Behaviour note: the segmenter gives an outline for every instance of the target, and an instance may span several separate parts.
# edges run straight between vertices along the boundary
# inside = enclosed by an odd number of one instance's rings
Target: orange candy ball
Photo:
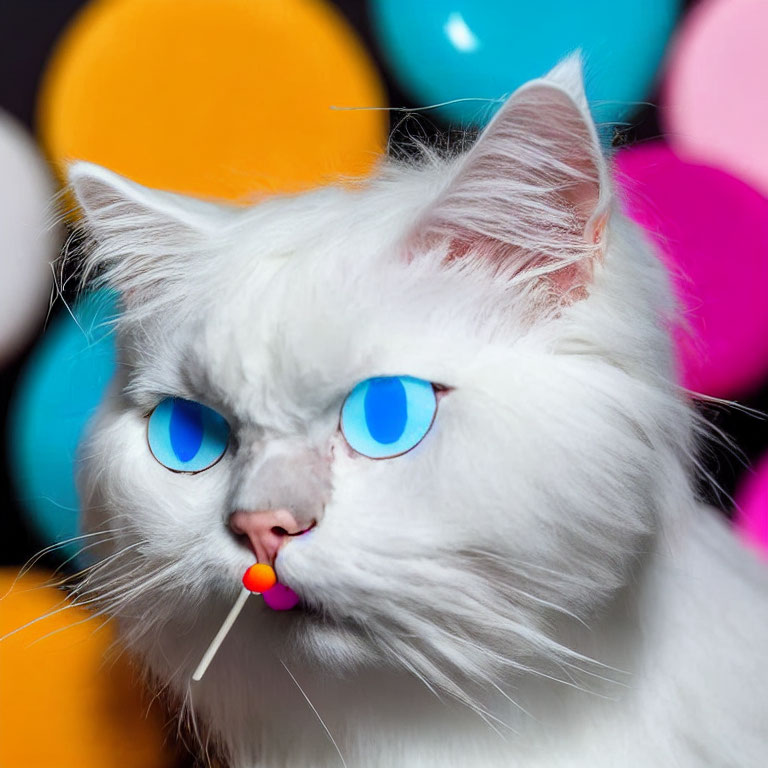
[[[266,564],[258,563],[248,568],[243,577],[243,585],[250,591],[256,593],[262,593],[272,588],[277,582],[277,578],[275,572],[272,567]]]

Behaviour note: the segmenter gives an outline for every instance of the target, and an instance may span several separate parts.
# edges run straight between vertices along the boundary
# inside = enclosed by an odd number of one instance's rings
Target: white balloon
[[[18,123],[0,110],[0,361],[9,357],[21,346],[47,308],[52,274],[51,264],[57,257],[61,241],[62,226],[54,226],[55,217],[54,196],[55,186],[44,160],[32,139]]]

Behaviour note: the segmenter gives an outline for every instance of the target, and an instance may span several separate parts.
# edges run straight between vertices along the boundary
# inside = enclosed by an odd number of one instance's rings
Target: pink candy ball
[[[763,550],[764,554],[768,558],[768,454],[758,464],[753,473],[749,474],[737,492],[736,497],[736,508],[735,523],[737,528],[747,541]]]
[[[623,192],[626,212],[649,232],[669,269],[689,327],[679,332],[676,339],[682,384],[695,393],[728,398],[748,393],[768,377],[768,199],[741,181],[720,170],[680,159],[662,141],[634,146],[619,152],[616,157],[617,180]]]
[[[293,609],[299,603],[300,599],[298,595],[289,587],[278,582],[273,587],[262,593],[263,600],[270,608],[276,611],[285,611]]]

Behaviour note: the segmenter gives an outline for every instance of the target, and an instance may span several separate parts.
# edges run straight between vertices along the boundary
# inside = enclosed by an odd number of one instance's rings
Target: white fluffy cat
[[[120,291],[126,310],[117,324],[120,372],[83,448],[82,493],[87,531],[114,530],[103,563],[79,588],[82,599],[95,595],[118,618],[124,643],[189,716],[204,748],[220,753],[233,768],[413,768],[598,768],[668,766],[766,766],[768,755],[768,569],[737,543],[717,515],[698,505],[692,488],[697,418],[675,382],[669,332],[676,315],[666,275],[639,230],[621,214],[583,92],[580,63],[573,58],[514,93],[467,154],[448,160],[429,156],[419,168],[391,163],[358,188],[327,188],[246,208],[228,208],[146,189],[91,164],[75,163],[69,175],[89,235],[85,271]],[[339,414],[348,393],[364,379],[412,376],[436,384],[437,412],[428,434],[412,449],[391,459],[369,459],[346,442]],[[197,474],[168,471],[147,447],[147,416],[167,396],[203,403],[223,416],[232,431],[222,460]],[[239,592],[241,575],[256,556],[273,561],[280,580],[303,598],[299,610],[275,613],[253,596],[200,684],[190,675]]]

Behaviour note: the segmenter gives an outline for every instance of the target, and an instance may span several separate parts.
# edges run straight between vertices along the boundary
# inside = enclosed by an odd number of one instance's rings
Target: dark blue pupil
[[[385,378],[375,378],[371,380],[365,395],[364,406],[366,425],[372,438],[382,444],[388,444],[396,442],[402,436],[407,420],[407,400],[405,388],[401,380],[395,376]]]
[[[202,444],[204,432],[202,409],[195,403],[179,399],[174,399],[169,424],[170,439],[173,451],[179,460],[183,462],[189,461],[196,456]]]

